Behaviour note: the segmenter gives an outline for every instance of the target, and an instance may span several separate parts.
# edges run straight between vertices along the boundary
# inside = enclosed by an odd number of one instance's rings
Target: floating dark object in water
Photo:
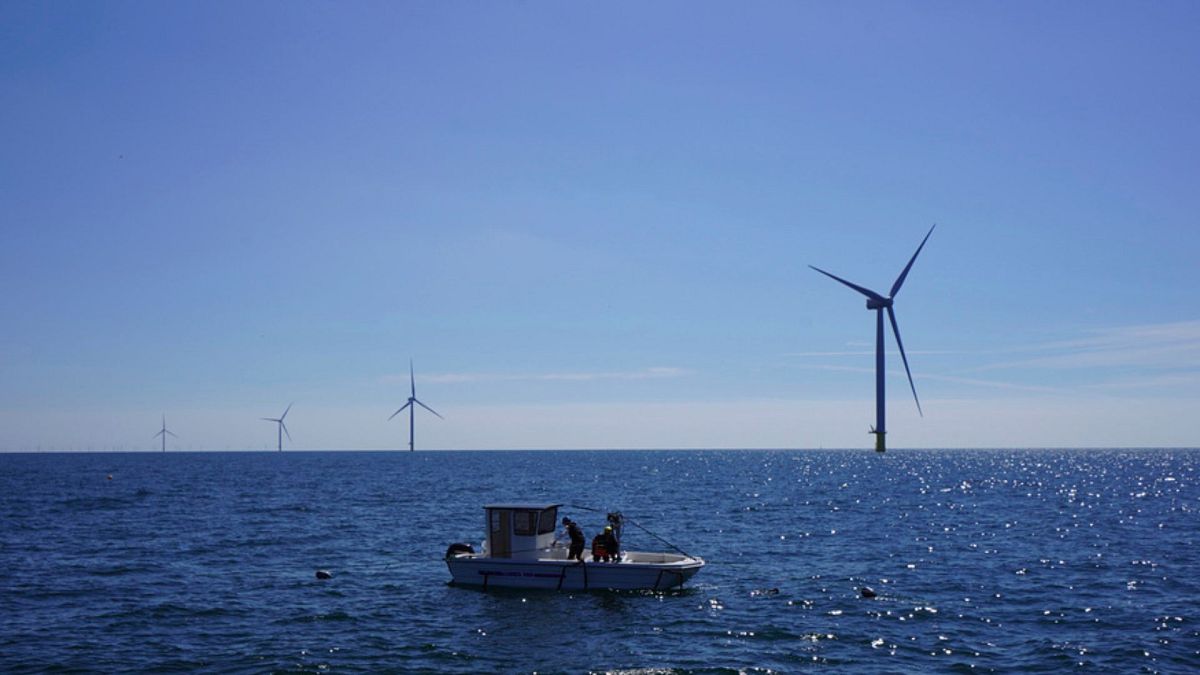
[[[110,481],[113,480],[113,476],[112,474],[108,474],[106,479]]]
[[[778,595],[780,591],[778,588],[770,588],[768,589],[756,589],[751,591],[750,596],[771,596]]]
[[[317,570],[315,574],[316,578],[323,580],[327,579],[331,579],[333,575],[329,571],[325,570]]]
[[[867,598],[873,598],[877,597],[877,593],[869,587],[862,587],[860,591],[862,597]]]

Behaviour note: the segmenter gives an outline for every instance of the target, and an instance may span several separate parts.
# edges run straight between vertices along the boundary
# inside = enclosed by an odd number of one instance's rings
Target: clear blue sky
[[[938,224],[895,305],[925,415],[918,418],[896,352],[888,353],[890,447],[1197,445],[1193,422],[1200,405],[1200,39],[1200,6],[1193,2],[519,3],[132,2],[58,3],[0,3],[0,450],[150,448],[164,412],[177,449],[260,449],[274,445],[273,417],[294,401],[288,420],[296,449],[403,447],[407,423],[386,418],[408,398],[408,358],[416,360],[418,396],[446,417],[418,416],[419,448],[871,447],[874,317],[856,294],[807,268],[810,263],[885,293],[931,224]]]

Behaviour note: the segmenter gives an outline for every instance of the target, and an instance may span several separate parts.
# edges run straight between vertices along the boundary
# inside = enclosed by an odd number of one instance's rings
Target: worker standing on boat
[[[570,546],[568,554],[568,559],[574,559],[583,562],[582,554],[585,546],[585,538],[583,532],[575,522],[564,516],[562,523],[567,529],[570,540]]]
[[[619,561],[619,543],[611,525],[607,525],[601,537],[601,541],[605,554],[605,560],[615,562]]]

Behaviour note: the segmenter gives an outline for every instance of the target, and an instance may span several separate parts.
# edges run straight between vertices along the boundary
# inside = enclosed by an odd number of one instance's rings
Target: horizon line
[[[419,452],[441,453],[462,452],[719,452],[723,451],[778,452],[841,451],[877,454],[874,449],[866,446],[856,447],[836,446],[832,447],[638,447],[620,448],[616,447],[596,448],[426,448]],[[1167,450],[1200,451],[1200,446],[1132,446],[1124,445],[1102,446],[1030,446],[974,446],[894,447],[888,451],[1015,451],[1038,450],[1065,451],[1122,450]],[[164,454],[160,449],[109,450],[5,450],[1,454]],[[304,453],[329,453],[338,452],[359,453],[390,452],[414,454],[406,448],[385,448],[300,449],[294,448],[283,452]],[[249,449],[207,449],[203,450],[168,450],[166,454],[236,453],[258,453],[278,455],[279,450]]]

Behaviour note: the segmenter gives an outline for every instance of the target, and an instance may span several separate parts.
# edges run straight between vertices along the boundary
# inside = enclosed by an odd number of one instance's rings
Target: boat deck
[[[538,552],[537,558],[492,558],[482,554],[462,554],[446,560],[455,582],[471,585],[481,585],[485,588],[496,586],[552,588],[562,590],[636,589],[663,590],[681,586],[705,564],[702,559],[671,553],[628,551],[622,553],[619,562],[593,562],[588,555],[582,563],[567,558],[567,548],[555,547]]]

